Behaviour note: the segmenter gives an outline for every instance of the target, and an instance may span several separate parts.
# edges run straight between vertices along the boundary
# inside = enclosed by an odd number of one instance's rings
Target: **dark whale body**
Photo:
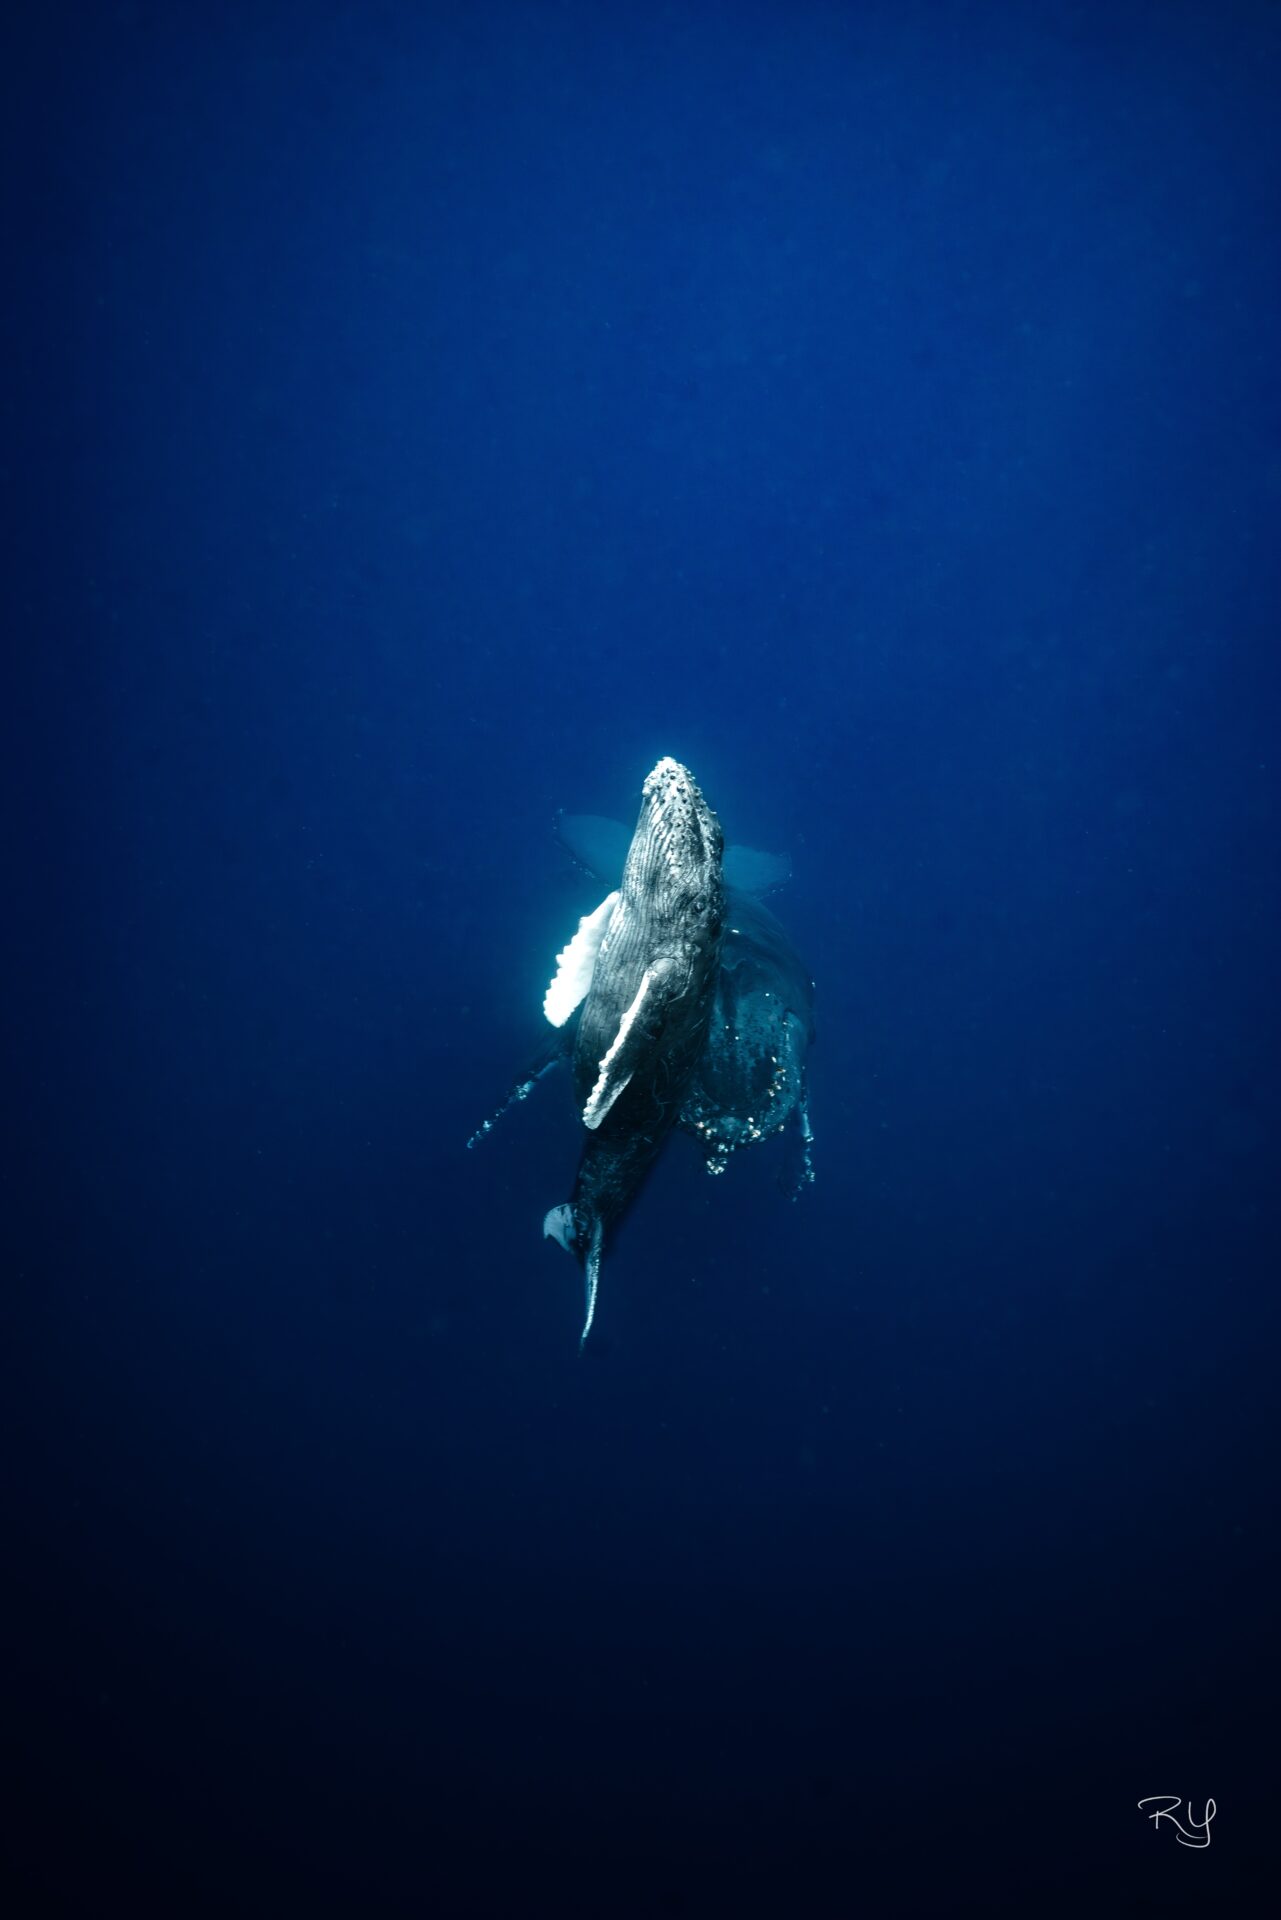
[[[812,1181],[807,1064],[814,1033],[812,980],[784,927],[758,896],[783,884],[791,872],[786,859],[734,845],[725,852],[726,922],[706,1044],[692,1074],[677,1124],[705,1149],[709,1173],[723,1173],[732,1153],[784,1134],[787,1148],[780,1182],[791,1199]],[[579,865],[604,882],[612,879],[623,867],[628,834],[621,823],[597,816],[561,815],[557,834]]]
[[[789,1137],[781,1184],[792,1199],[813,1179],[808,1111],[807,1060],[814,1033],[812,981],[779,921],[760,901],[747,894],[729,890],[727,929],[706,1043],[683,1102],[680,1125],[705,1147],[709,1173],[723,1172],[732,1153],[784,1133]]]
[[[725,916],[722,831],[691,775],[674,760],[664,759],[647,779],[617,898],[597,951],[574,1042],[572,1072],[586,1136],[570,1202],[549,1214],[544,1230],[572,1251],[585,1269],[587,1302],[583,1339],[591,1326],[605,1235],[627,1207],[679,1115],[693,1072],[704,1049],[718,977]]]
[[[543,1229],[577,1257],[585,1272],[587,1303],[583,1339],[592,1324],[603,1246],[675,1126],[699,1140],[710,1172],[721,1173],[735,1151],[784,1134],[787,1148],[780,1182],[793,1199],[811,1179],[806,1057],[813,1035],[812,982],[782,926],[756,896],[788,878],[788,861],[735,846],[724,853],[719,827],[686,769],[664,760],[649,778],[636,830],[597,816],[559,816],[558,835],[581,867],[607,882],[622,872],[622,885],[586,917],[562,955],[543,1007],[554,1028],[513,1085],[499,1114],[528,1095],[553,1065],[569,1064],[584,1128],[582,1154],[571,1200],[548,1213]],[[491,1119],[467,1143],[473,1145],[493,1128]]]

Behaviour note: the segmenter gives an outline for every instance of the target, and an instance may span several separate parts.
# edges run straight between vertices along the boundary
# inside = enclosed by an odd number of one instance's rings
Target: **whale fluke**
[[[583,1259],[585,1300],[584,1321],[580,1336],[579,1351],[583,1350],[594,1320],[598,1293],[604,1230],[603,1220],[598,1213],[592,1218],[591,1229],[586,1239],[586,1252]],[[564,1203],[549,1210],[544,1219],[544,1237],[554,1239],[563,1248],[573,1254],[578,1254],[580,1239],[579,1223],[573,1203]]]

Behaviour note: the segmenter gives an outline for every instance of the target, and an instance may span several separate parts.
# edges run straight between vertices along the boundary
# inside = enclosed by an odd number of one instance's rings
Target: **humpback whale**
[[[677,1124],[704,1147],[709,1174],[722,1174],[734,1152],[784,1134],[786,1149],[780,1183],[793,1200],[813,1181],[807,1074],[808,1050],[814,1036],[812,981],[783,926],[758,896],[783,884],[791,874],[787,858],[733,845],[725,851],[726,923],[706,1045],[696,1063]],[[628,837],[622,823],[595,816],[561,815],[557,823],[558,836],[580,865],[600,880],[610,879],[622,866]]]
[[[688,771],[674,760],[663,759],[645,782],[636,830],[597,816],[559,816],[557,834],[581,867],[604,882],[619,880],[563,948],[543,1003],[551,1030],[513,1084],[501,1108],[467,1142],[472,1147],[558,1063],[570,1063],[583,1129],[582,1153],[571,1199],[547,1213],[543,1230],[574,1255],[584,1270],[585,1314],[580,1346],[593,1324],[604,1243],[675,1126],[694,1136],[705,1152],[709,1172],[722,1173],[732,1153],[783,1133],[788,1137],[782,1184],[793,1199],[813,1178],[807,1096],[807,1050],[813,1036],[812,983],[781,925],[756,896],[788,878],[787,859],[724,844],[719,824]]]
[[[680,1113],[681,1103],[704,1045],[718,974],[725,913],[722,830],[687,768],[665,757],[647,777],[619,888],[588,916],[562,954],[544,1005],[549,1018],[566,1017],[581,998],[571,1069],[586,1136],[571,1200],[547,1213],[543,1231],[575,1254],[585,1272],[584,1342],[593,1322],[605,1234],[626,1208]]]

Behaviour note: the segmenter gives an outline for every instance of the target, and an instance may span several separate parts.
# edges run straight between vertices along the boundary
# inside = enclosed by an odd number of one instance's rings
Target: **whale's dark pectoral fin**
[[[561,812],[557,817],[555,829],[558,839],[579,866],[592,875],[616,885],[622,873],[631,839],[631,829],[621,821],[593,815],[572,815]]]
[[[491,1133],[499,1120],[516,1104],[527,1099],[538,1082],[563,1061],[567,1060],[572,1050],[574,1034],[573,1028],[555,1029],[539,1046],[523,1070],[513,1082],[500,1106],[473,1134],[466,1143],[469,1149],[474,1147]]]
[[[740,845],[726,848],[723,870],[726,884],[748,894],[759,896],[783,886],[791,878],[791,856],[763,852]]]
[[[796,1201],[816,1179],[812,1156],[813,1134],[809,1116],[807,1097],[803,1097],[789,1119],[785,1132],[785,1155],[778,1179],[779,1188],[789,1200]]]

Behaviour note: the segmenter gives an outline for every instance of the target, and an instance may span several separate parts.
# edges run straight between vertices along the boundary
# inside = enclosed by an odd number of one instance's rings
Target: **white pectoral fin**
[[[646,969],[636,995],[624,1014],[614,1039],[600,1063],[597,1079],[583,1111],[582,1119],[584,1127],[593,1130],[599,1126],[627,1085],[635,1070],[635,1042],[628,1046],[655,983],[655,969]]]
[[[553,1026],[562,1027],[589,991],[598,953],[619,898],[619,891],[612,891],[591,914],[582,917],[574,936],[557,957],[557,969],[544,997],[543,1008],[545,1016]]]
[[[592,1131],[598,1128],[632,1078],[632,1072],[614,1076],[606,1086],[602,1087],[604,1073],[602,1068],[602,1077],[597,1083],[582,1116],[583,1125]]]

